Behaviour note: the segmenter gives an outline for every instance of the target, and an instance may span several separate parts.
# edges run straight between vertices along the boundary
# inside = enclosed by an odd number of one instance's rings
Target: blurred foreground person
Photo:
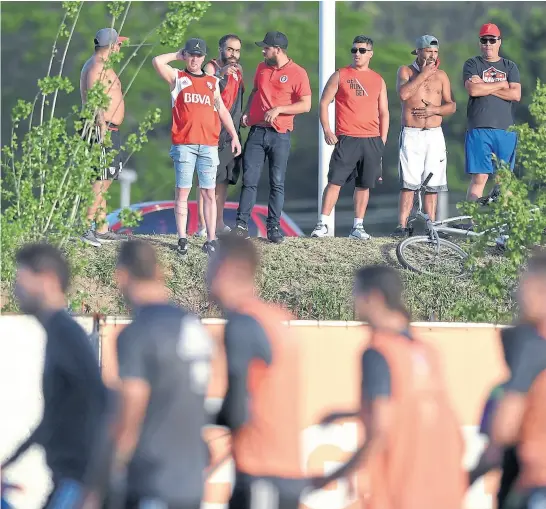
[[[228,389],[216,422],[220,426],[227,426],[232,431],[232,452],[236,470],[235,485],[229,505],[229,509],[243,509],[252,507],[298,509],[300,495],[305,486],[301,461],[299,407],[301,400],[299,391],[300,344],[294,334],[294,329],[284,323],[292,318],[286,311],[262,301],[256,295],[255,280],[259,262],[258,254],[251,241],[233,236],[222,239],[219,249],[210,260],[207,278],[211,295],[226,313],[225,345],[228,367]]]
[[[546,506],[546,307],[543,302],[546,291],[546,253],[543,251],[534,255],[529,261],[527,269],[521,276],[518,294],[520,314],[520,323],[512,329],[508,329],[502,334],[509,334],[514,342],[515,353],[510,367],[511,377],[504,388],[504,394],[499,404],[492,423],[492,439],[494,443],[504,447],[516,446],[519,465],[519,473],[516,485],[507,499],[504,507],[533,509]]]
[[[208,386],[213,345],[211,339],[197,317],[170,303],[154,248],[147,242],[136,240],[122,244],[117,262],[116,279],[124,298],[133,311],[133,320],[120,334],[117,341],[120,385],[121,411],[117,428],[113,479],[125,479],[126,508],[199,509],[204,489],[204,471],[208,463],[208,449],[201,436],[202,427],[207,424],[204,402]],[[119,499],[120,491],[113,490],[110,499]]]
[[[66,311],[66,294],[70,279],[70,271],[67,261],[58,249],[48,244],[29,244],[20,249],[16,256],[17,270],[15,293],[22,312],[35,316],[45,328],[46,338],[43,380],[43,391],[44,407],[42,420],[36,429],[11,457],[2,464],[2,470],[12,463],[32,445],[36,444],[44,447],[46,463],[52,474],[53,489],[43,508],[70,509],[79,507],[83,499],[83,486],[96,441],[107,399],[107,391],[102,381],[98,363],[86,333]]]
[[[366,441],[350,461],[324,480],[318,480],[314,486],[319,487],[357,468],[365,474],[370,487],[366,508],[371,509],[405,509],[409,508],[430,509],[461,509],[467,484],[462,465],[464,446],[460,426],[450,405],[444,386],[441,366],[434,348],[414,337],[410,329],[409,315],[402,301],[402,285],[398,272],[392,268],[381,266],[368,266],[357,272],[354,289],[355,307],[360,318],[372,327],[371,341],[362,356],[362,377],[360,417],[366,429]]]

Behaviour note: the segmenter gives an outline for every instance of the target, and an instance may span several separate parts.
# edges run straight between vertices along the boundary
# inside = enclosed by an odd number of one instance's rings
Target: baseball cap
[[[283,49],[287,49],[288,45],[288,38],[284,33],[276,31],[266,33],[263,41],[255,42],[256,45],[260,47],[279,47]]]
[[[497,25],[496,25],[492,23],[486,23],[482,25],[482,26],[479,33],[479,37],[487,36],[488,35],[490,36],[501,37],[501,33]]]
[[[190,38],[186,43],[184,47],[184,51],[190,54],[198,55],[203,56],[207,54],[207,46],[204,40],[197,38]]]
[[[94,40],[94,44],[99,47],[107,47],[112,45],[116,43],[120,43],[128,39],[127,37],[123,37],[119,36],[116,30],[112,28],[103,28],[98,31],[95,36]]]
[[[439,43],[437,38],[431,35],[423,35],[416,40],[415,44],[415,48],[410,54],[417,55],[417,50],[422,49],[434,47],[439,49]]]

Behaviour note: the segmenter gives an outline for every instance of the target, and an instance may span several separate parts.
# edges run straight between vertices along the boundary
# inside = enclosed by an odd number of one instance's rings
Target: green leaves
[[[58,76],[51,76],[43,78],[38,80],[38,86],[43,95],[49,95],[53,93],[58,90],[63,91],[67,93],[71,93],[75,88],[67,77],[56,75]]]
[[[20,121],[25,119],[29,117],[32,111],[32,107],[33,107],[32,103],[19,99],[15,107],[13,108],[11,118],[14,125],[18,124]]]
[[[185,38],[185,34],[188,28],[193,21],[198,21],[205,13],[210,6],[210,2],[192,1],[187,2],[169,2],[168,7],[168,11],[158,30],[161,45],[166,45],[179,48],[183,45]]]

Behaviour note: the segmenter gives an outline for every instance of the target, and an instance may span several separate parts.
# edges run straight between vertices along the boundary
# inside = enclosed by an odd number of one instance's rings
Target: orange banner
[[[358,403],[360,376],[359,362],[361,353],[368,340],[369,329],[365,326],[324,322],[295,322],[292,326],[300,328],[298,336],[304,345],[304,362],[301,382],[304,390],[302,442],[303,463],[308,472],[314,474],[324,473],[337,465],[356,449],[362,434],[357,425],[350,422],[335,425],[322,429],[315,425],[325,415],[332,411],[354,409]],[[448,389],[465,434],[467,449],[466,464],[470,465],[476,460],[484,445],[476,431],[485,400],[491,388],[506,375],[497,329],[492,326],[439,325],[415,325],[415,333],[424,340],[432,342],[441,353]],[[340,481],[327,489],[318,491],[306,498],[302,504],[305,509],[356,509],[357,505],[345,483]],[[223,325],[218,322],[212,323],[205,322],[218,347],[213,363],[213,374],[209,391],[209,405],[219,404],[226,391],[226,369],[222,339]],[[228,461],[216,470],[207,483],[204,508],[208,509],[219,508],[227,502],[231,491],[233,479],[233,464]],[[105,382],[109,384],[115,383],[117,377],[116,338],[124,323],[108,324],[102,328],[102,363]],[[477,483],[468,494],[466,509],[492,509],[498,476],[493,474],[484,481]],[[211,428],[204,431],[210,444],[214,460],[219,461],[229,450],[229,438],[222,429]]]

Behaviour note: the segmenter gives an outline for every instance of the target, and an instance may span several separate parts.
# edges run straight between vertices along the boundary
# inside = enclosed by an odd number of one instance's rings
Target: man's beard
[[[266,64],[271,66],[275,66],[278,64],[278,60],[276,56],[273,57],[264,59]]]
[[[239,62],[239,58],[235,57],[227,57],[225,53],[223,51],[221,54],[221,62],[224,66],[230,64],[238,64]]]

